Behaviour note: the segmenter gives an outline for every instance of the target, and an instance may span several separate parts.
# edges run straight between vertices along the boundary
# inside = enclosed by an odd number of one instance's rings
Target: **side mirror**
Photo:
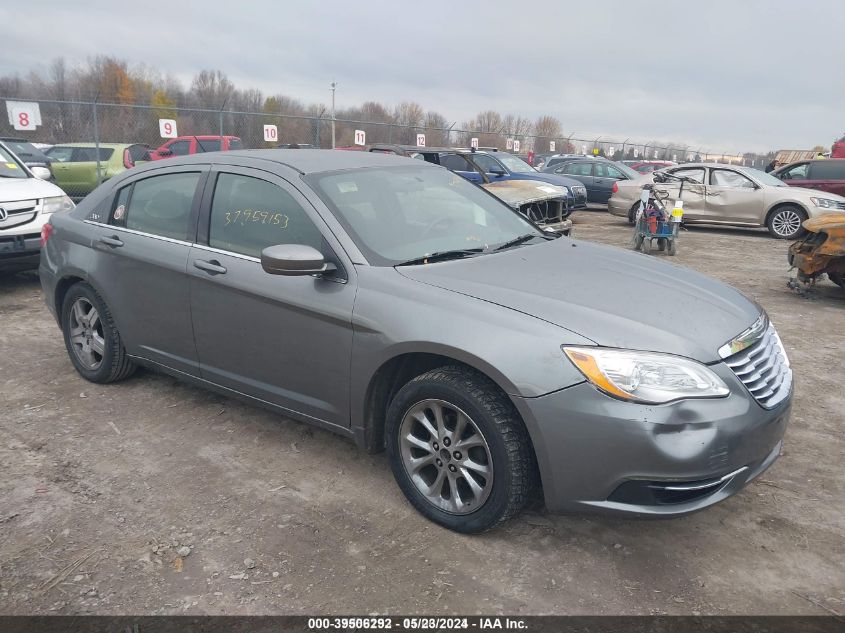
[[[50,169],[42,166],[34,166],[29,169],[35,177],[42,180],[49,180],[52,176]]]
[[[316,249],[308,245],[296,244],[283,244],[266,247],[261,253],[261,264],[264,271],[270,274],[289,276],[301,276],[322,274],[336,270],[335,264],[325,262],[323,255]]]
[[[496,169],[498,170],[492,170],[490,173],[497,177],[502,177],[506,175],[506,172],[500,169]]]

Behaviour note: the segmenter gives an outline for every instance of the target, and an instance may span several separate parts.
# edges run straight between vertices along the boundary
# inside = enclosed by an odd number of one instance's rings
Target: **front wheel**
[[[389,406],[387,414],[388,453],[392,470],[400,488],[412,505],[427,518],[447,528],[464,533],[481,533],[516,515],[524,506],[536,483],[536,462],[527,432],[513,404],[489,379],[469,369],[458,366],[444,366],[416,377],[399,390]]]
[[[828,274],[829,279],[834,283],[838,285],[845,291],[845,274],[841,273],[836,273],[832,272]]]
[[[807,219],[807,215],[803,210],[796,206],[792,205],[786,205],[780,207],[770,214],[767,223],[768,230],[773,237],[781,239],[796,239],[803,233],[802,223]]]

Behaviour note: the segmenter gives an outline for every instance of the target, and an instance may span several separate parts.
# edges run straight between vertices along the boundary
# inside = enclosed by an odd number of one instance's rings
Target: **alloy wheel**
[[[772,229],[779,237],[790,237],[796,234],[801,229],[802,218],[797,212],[791,209],[784,209],[776,213],[772,218]]]
[[[493,484],[493,465],[489,446],[481,431],[472,419],[458,407],[442,400],[428,399],[414,404],[403,417],[399,431],[400,452],[406,472],[417,489],[429,503],[446,512],[454,514],[467,514],[480,508],[488,498]]]
[[[89,300],[84,297],[78,297],[71,306],[69,318],[69,335],[71,346],[76,357],[85,368],[92,371],[98,369],[102,363],[105,352],[105,343],[102,324],[99,313]]]

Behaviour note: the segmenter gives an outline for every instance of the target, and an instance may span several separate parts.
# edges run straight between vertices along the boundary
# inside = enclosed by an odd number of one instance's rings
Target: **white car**
[[[49,170],[42,167],[29,168],[12,152],[0,142],[0,272],[18,271],[37,268],[39,263],[42,228],[53,213],[69,211],[75,206],[68,196],[57,186],[42,179],[50,176]]]

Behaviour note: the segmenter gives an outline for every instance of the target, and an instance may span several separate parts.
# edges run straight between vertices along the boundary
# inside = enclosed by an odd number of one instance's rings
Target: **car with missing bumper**
[[[791,407],[792,373],[783,345],[764,311],[733,288],[702,275],[618,249],[545,233],[485,190],[452,173],[421,161],[376,153],[311,150],[257,150],[193,156],[152,163],[112,178],[69,213],[55,214],[46,228],[40,275],[46,303],[57,319],[72,364],[85,379],[104,384],[129,377],[136,365],[148,367],[347,436],[369,451],[386,450],[396,481],[410,503],[430,520],[463,533],[481,532],[518,513],[539,487],[551,512],[583,509],[641,516],[676,516],[699,510],[730,497],[771,465],[779,454]],[[657,286],[661,294],[660,319],[643,299]]]
[[[708,224],[741,227],[766,227],[774,238],[795,239],[803,233],[803,221],[834,211],[845,210],[845,197],[829,193],[789,186],[772,175],[752,168],[714,163],[689,163],[660,171],[685,179],[683,194],[683,223],[688,224]],[[652,173],[638,179],[615,182],[607,208],[611,214],[627,218],[630,224],[634,224],[643,185],[655,182]],[[666,194],[670,201],[676,198],[680,188],[677,178],[657,186],[660,192]]]

